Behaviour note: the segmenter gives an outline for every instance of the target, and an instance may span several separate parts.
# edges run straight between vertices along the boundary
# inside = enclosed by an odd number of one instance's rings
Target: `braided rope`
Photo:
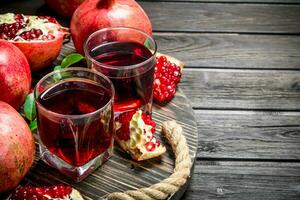
[[[189,153],[189,149],[187,145],[186,139],[182,133],[182,127],[174,121],[164,121],[162,127],[162,132],[165,136],[170,144],[174,152],[175,156],[175,166],[173,174],[168,177],[160,182],[150,186],[146,188],[141,188],[137,190],[130,190],[123,192],[117,192],[109,194],[104,198],[107,200],[162,200],[168,198],[172,194],[173,194],[182,186],[186,183],[187,179],[190,175],[191,161]]]

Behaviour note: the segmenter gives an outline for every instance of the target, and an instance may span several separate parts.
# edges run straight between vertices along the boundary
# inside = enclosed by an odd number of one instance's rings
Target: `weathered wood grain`
[[[226,34],[203,34],[171,33],[155,33],[154,36],[158,44],[159,51],[163,53],[167,53],[183,61],[187,67],[196,67],[194,68],[205,67],[228,68],[256,68],[260,69],[265,68],[276,68],[300,69],[300,36],[261,35]]]
[[[194,175],[191,181],[191,183],[183,199],[192,200],[201,200],[222,199],[239,200],[243,199],[252,200],[281,200],[285,199],[294,200],[299,200],[300,196],[300,163],[293,163],[289,162],[285,163],[275,162],[230,162],[208,161],[197,161],[195,166]]]
[[[235,32],[254,33],[290,33],[295,34],[300,33],[300,5],[289,5],[243,4],[214,3],[184,2],[170,2],[152,1],[150,2],[139,2],[149,16],[155,31],[167,31],[202,32]],[[16,12],[18,7],[19,11],[20,12],[28,14],[55,14],[45,7],[43,1],[32,0],[30,1],[19,1],[7,3],[0,8],[0,13],[9,12]],[[67,24],[67,21],[63,20],[64,24]],[[182,10],[189,11],[187,12],[182,12]]]
[[[155,31],[172,31],[176,32],[180,31],[187,32],[214,32],[265,33],[291,33],[296,34],[300,33],[300,5],[276,5],[254,4],[234,4],[214,3],[214,4],[191,2],[164,2],[157,1],[153,2],[140,2],[145,11],[149,16]]]
[[[200,34],[170,33],[155,33],[154,36],[158,45],[158,50],[162,53],[166,53],[175,57],[184,62],[185,66],[191,68],[198,68],[202,67],[206,68],[215,68],[268,69],[300,69],[300,36],[281,36],[249,35],[227,34]],[[59,60],[70,53],[75,51],[72,43],[67,43]]]
[[[254,109],[273,110],[300,110],[300,74],[298,71],[256,70],[240,70],[218,69],[184,69],[180,86],[191,102],[194,108],[209,109],[246,109],[250,110]]]
[[[215,159],[219,158],[228,159],[252,159],[256,160],[260,159],[289,160],[300,160],[300,112],[271,112],[249,111],[195,110],[198,125],[199,137],[197,159]]]

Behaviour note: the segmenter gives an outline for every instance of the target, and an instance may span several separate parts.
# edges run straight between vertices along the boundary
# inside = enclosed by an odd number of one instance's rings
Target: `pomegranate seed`
[[[52,34],[48,34],[47,37],[48,40],[53,40],[55,38]]]
[[[53,23],[57,23],[57,20],[55,18],[48,16],[41,16],[39,18],[41,19],[45,19],[49,22]]]
[[[156,146],[153,142],[149,141],[151,142],[147,142],[145,145],[146,150],[150,152],[154,151],[156,147]]]
[[[157,139],[156,142],[155,142],[157,147],[161,146],[160,145],[160,143]]]
[[[15,20],[18,22],[20,22],[24,20],[24,16],[20,14],[16,14],[15,16]]]

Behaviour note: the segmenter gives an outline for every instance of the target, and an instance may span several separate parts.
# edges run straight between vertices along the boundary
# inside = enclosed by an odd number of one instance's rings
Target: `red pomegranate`
[[[84,0],[45,0],[46,2],[49,6],[52,9],[58,14],[65,17],[71,17],[74,12],[77,8]]]
[[[35,146],[33,137],[31,132],[27,124],[23,118],[19,114],[15,109],[8,104],[4,102],[0,101],[0,156],[0,193],[11,189],[17,186],[22,179],[29,170],[32,165],[34,158],[35,150]]]
[[[30,68],[27,60],[23,53],[14,45],[4,40],[0,40],[0,97],[0,101],[6,102],[12,106],[16,109],[18,109],[25,99],[30,90],[31,82],[31,77]]]
[[[121,26],[136,28],[141,30],[151,35],[152,33],[152,27],[150,21],[148,17],[144,11],[135,0],[85,0],[78,8],[74,13],[72,17],[71,24],[71,28],[72,38],[76,49],[79,53],[83,53],[83,45],[85,41],[89,35],[97,30],[108,27]]]
[[[0,15],[0,39],[4,39],[12,43],[18,47],[24,54],[27,58],[29,62],[30,66],[33,71],[36,71],[48,66],[51,65],[58,55],[60,51],[64,37],[69,35],[68,29],[61,26],[55,19],[51,17],[41,16],[27,16],[20,14],[7,13]]]

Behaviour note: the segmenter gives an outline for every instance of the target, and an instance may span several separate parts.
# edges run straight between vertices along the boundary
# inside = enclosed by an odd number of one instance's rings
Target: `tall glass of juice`
[[[85,68],[67,68],[69,69],[58,70],[44,76],[37,84],[34,92],[36,100],[37,112],[38,131],[40,151],[41,158],[48,164],[56,168],[64,174],[70,177],[76,181],[81,181],[110,157],[112,153],[114,128],[114,118],[113,107],[114,88],[110,80],[102,74]]]
[[[152,92],[154,75],[155,58],[157,47],[153,38],[145,32],[133,28],[123,27],[111,27],[99,30],[90,35],[86,41],[84,49],[88,62],[88,66],[94,70],[102,73],[108,77],[113,83],[116,93],[114,99],[114,111],[116,116],[121,113],[140,109],[147,114],[151,114],[152,108],[152,100],[153,96]]]

